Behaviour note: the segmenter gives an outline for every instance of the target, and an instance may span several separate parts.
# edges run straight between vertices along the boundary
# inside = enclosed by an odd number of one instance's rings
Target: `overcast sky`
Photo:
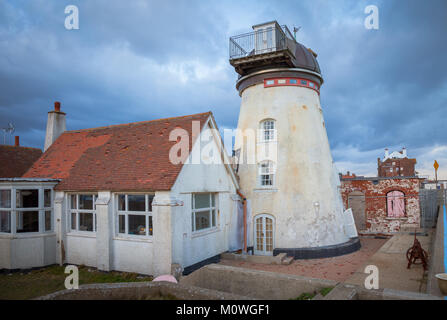
[[[321,89],[321,100],[333,156],[340,171],[349,171],[364,175],[376,175],[377,157],[382,157],[385,146],[392,151],[407,147],[409,156],[418,158],[417,170],[422,174],[433,175],[433,160],[437,159],[440,165],[440,177],[447,179],[447,17],[447,0],[367,0],[224,1],[157,1],[135,0],[131,1],[93,0],[0,0],[0,127],[6,127],[9,121],[14,123],[22,145],[43,148],[47,112],[53,108],[54,101],[61,101],[63,111],[67,112],[67,125],[70,130],[212,111],[221,129],[236,128],[240,102],[235,86],[237,75],[228,62],[228,37],[250,31],[252,25],[273,20],[290,27],[301,26],[296,39],[316,52],[325,82]],[[65,30],[65,6],[72,4],[79,8],[79,30]],[[366,5],[376,5],[379,10],[379,30],[367,30],[364,26]]]

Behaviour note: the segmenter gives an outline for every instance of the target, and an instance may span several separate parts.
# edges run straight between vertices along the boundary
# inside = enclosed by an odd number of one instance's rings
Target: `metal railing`
[[[235,59],[245,57],[282,50],[287,48],[287,43],[286,38],[290,38],[292,37],[290,32],[285,25],[279,28],[272,27],[248,33],[230,37],[229,52],[230,59]]]

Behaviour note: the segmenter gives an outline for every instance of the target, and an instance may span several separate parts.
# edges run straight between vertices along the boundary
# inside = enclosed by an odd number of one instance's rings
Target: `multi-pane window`
[[[118,225],[118,233],[122,234],[140,236],[153,236],[152,208],[152,203],[155,195],[141,194],[118,194],[117,199]]]
[[[53,229],[52,220],[52,189],[31,188],[27,189],[13,189],[0,190],[0,233],[9,233],[13,232],[18,233],[41,232],[50,231]],[[15,223],[13,226],[13,217],[15,217]]]
[[[274,184],[275,167],[273,162],[271,161],[265,161],[260,163],[259,168],[260,185],[263,186],[273,186]]]
[[[211,228],[216,227],[216,213],[217,209],[216,202],[216,194],[212,193],[197,193],[192,195],[192,231],[198,231]]]
[[[11,190],[0,190],[0,232],[6,233],[10,233],[11,231],[11,213],[12,209],[11,202]]]
[[[261,122],[261,137],[260,137],[262,142],[273,141],[275,140],[275,121],[273,120],[265,120]]]
[[[76,231],[96,232],[97,225],[96,222],[96,203],[97,195],[93,194],[70,194],[70,229]]]

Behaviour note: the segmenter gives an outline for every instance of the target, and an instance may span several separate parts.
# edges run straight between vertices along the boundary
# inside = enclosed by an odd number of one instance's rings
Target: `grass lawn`
[[[17,272],[10,274],[4,273],[0,274],[0,299],[30,299],[45,295],[53,292],[65,289],[64,282],[68,274],[64,274],[65,266],[55,266],[57,265],[27,272]],[[102,272],[95,269],[83,266],[79,266],[79,285],[85,284],[98,283],[136,282],[145,281],[151,281],[153,277],[147,276],[140,276],[134,273],[114,272]]]

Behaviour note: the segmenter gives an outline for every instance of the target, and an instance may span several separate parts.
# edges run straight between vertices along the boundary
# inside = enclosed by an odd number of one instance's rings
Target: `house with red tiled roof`
[[[71,131],[59,130],[65,127],[65,115],[58,104],[49,114],[45,153],[19,178],[0,181],[0,207],[5,206],[0,252],[0,268],[12,269],[34,267],[55,263],[85,265],[108,271],[115,270],[154,275],[170,274],[173,267],[181,268],[185,274],[208,262],[216,260],[221,253],[229,250],[230,242],[237,236],[238,206],[238,183],[225,150],[215,121],[211,112],[171,118]],[[26,241],[33,235],[33,244]]]

